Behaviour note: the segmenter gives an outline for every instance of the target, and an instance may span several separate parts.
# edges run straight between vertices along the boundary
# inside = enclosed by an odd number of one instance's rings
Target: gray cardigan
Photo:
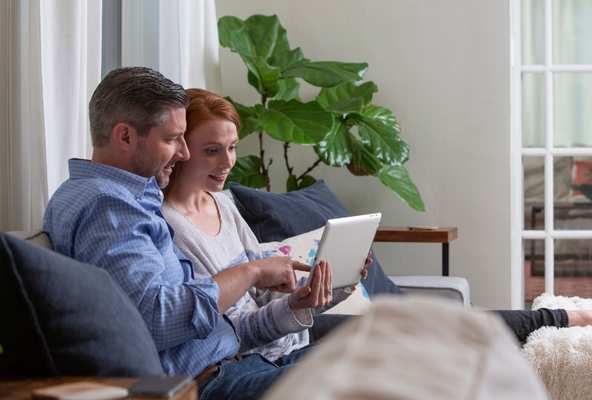
[[[215,237],[204,232],[181,213],[165,202],[162,208],[163,214],[175,232],[174,239],[175,243],[192,262],[196,273],[214,276],[224,269],[261,258],[261,254],[258,241],[239,213],[231,199],[221,193],[211,193],[218,207],[221,223],[220,231]],[[309,337],[307,328],[312,326],[312,314],[310,309],[293,312],[289,307],[286,295],[268,291],[262,293],[253,289],[240,298],[226,313],[233,323],[241,342],[241,351],[257,352],[273,360],[309,344]]]

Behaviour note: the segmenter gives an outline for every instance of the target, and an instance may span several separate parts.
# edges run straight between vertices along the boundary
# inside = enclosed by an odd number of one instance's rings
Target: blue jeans
[[[215,400],[219,399],[236,400],[251,400],[260,398],[284,372],[288,371],[292,364],[304,355],[313,346],[309,346],[294,351],[289,355],[285,356],[273,362],[258,354],[252,354],[244,356],[241,360],[237,361],[231,360],[222,362],[219,370],[216,375],[202,383],[199,387],[199,396],[200,400]]]

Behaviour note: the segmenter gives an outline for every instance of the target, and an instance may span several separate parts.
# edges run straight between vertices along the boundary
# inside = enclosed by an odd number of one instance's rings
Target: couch
[[[44,232],[31,233],[13,232],[9,234],[0,233],[0,255],[2,262],[0,281],[0,311],[6,323],[0,331],[0,344],[5,352],[0,356],[0,375],[43,376],[76,375],[99,376],[132,376],[162,374],[154,344],[140,315],[123,292],[104,271],[65,257],[52,251],[49,239]],[[470,302],[468,283],[465,279],[452,277],[387,277],[376,259],[375,265],[370,268],[370,277],[363,283],[371,297],[387,293],[410,293],[415,291],[449,298],[468,306]],[[255,212],[259,206],[252,202],[271,199],[276,202],[275,194],[255,192],[247,188],[236,187],[232,192],[238,206],[260,240],[282,239],[281,235],[298,234],[294,229],[308,229],[308,225],[303,226],[279,227]],[[333,216],[336,203],[343,209],[324,184],[320,182],[307,189],[282,195],[284,211],[295,198],[300,213],[309,213],[306,222],[316,224]],[[316,210],[306,210],[299,196],[314,202]],[[265,211],[273,211],[273,205],[264,204]],[[250,216],[245,211],[245,206],[253,205]],[[285,230],[280,235],[278,228]],[[22,364],[23,359],[31,361]],[[261,222],[268,230],[262,229]]]
[[[361,318],[351,319],[339,328],[329,333],[313,352],[272,387],[265,399],[335,399],[339,398],[448,400],[460,398],[483,400],[525,398],[540,400],[547,398],[539,380],[519,352],[516,341],[501,321],[492,314],[468,310],[457,302],[416,300],[413,296],[383,296],[375,301]],[[54,376],[137,376],[162,374],[157,352],[142,318],[124,293],[103,270],[70,259],[45,248],[48,244],[47,236],[40,233],[23,240],[0,232],[0,312],[4,322],[0,330],[0,343],[5,351],[0,356],[0,398],[12,398],[10,389],[2,396],[2,380],[9,376],[39,377]]]

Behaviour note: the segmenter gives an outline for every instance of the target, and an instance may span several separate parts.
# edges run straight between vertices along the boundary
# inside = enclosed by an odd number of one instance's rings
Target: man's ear
[[[112,128],[111,139],[112,143],[118,148],[125,150],[135,147],[137,139],[137,132],[135,128],[131,125],[127,123],[123,122],[119,122]]]

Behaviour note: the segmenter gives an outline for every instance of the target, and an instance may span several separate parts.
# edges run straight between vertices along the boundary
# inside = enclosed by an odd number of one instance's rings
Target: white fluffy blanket
[[[541,308],[545,308],[556,309],[560,308],[568,310],[581,309],[592,309],[592,299],[587,298],[583,298],[575,296],[574,297],[556,296],[545,293],[535,298],[533,302],[532,308],[533,310]]]
[[[537,330],[530,335],[523,349],[527,357],[534,367],[546,386],[553,400],[567,400],[592,399],[592,326],[564,328],[546,327]],[[545,307],[550,308],[579,309],[585,308],[592,309],[592,299],[586,299],[578,297],[567,297],[544,294],[535,299],[533,303],[533,309]]]

